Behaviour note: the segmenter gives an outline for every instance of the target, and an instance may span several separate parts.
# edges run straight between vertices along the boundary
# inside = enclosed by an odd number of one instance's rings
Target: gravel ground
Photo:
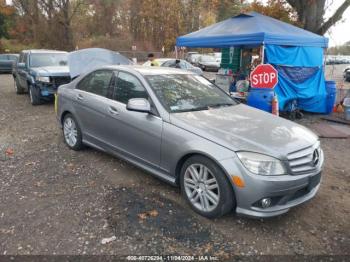
[[[89,148],[79,152],[70,151],[65,145],[56,121],[52,103],[34,107],[30,105],[28,95],[16,95],[13,88],[13,81],[10,75],[0,75],[0,254],[50,254],[137,255],[184,254],[200,255],[208,254],[217,256],[221,259],[237,255],[269,254],[274,255],[317,254],[350,255],[350,164],[350,139],[321,139],[326,158],[322,184],[319,192],[313,200],[293,209],[289,213],[272,219],[258,220],[237,217],[233,214],[214,220],[208,220],[193,213],[179,194],[179,189],[170,186],[125,162]],[[111,242],[103,244],[102,239],[115,236]],[[312,121],[305,118],[302,122],[307,125],[316,120],[314,116]]]

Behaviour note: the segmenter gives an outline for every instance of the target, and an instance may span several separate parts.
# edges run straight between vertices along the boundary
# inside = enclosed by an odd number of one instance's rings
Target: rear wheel
[[[38,88],[33,87],[35,86],[30,85],[29,87],[29,91],[30,101],[32,105],[38,105],[42,104],[41,95],[40,93],[40,89]]]
[[[221,168],[211,160],[202,156],[193,156],[186,161],[182,167],[180,176],[181,190],[183,195],[194,211],[208,218],[214,218],[219,217],[231,211],[235,204],[235,200],[232,187]]]
[[[74,117],[70,114],[68,114],[64,117],[63,124],[63,133],[65,142],[68,146],[70,148],[77,151],[83,148],[82,137],[81,129],[80,128],[77,122]]]

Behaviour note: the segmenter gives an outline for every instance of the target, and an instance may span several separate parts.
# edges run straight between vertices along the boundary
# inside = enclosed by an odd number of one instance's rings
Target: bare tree
[[[326,0],[285,0],[294,8],[298,15],[298,21],[303,25],[304,29],[308,30],[315,33],[322,35],[326,33],[330,27],[334,25],[337,22],[342,19],[342,16],[345,11],[350,5],[350,0],[345,0],[328,20],[324,21],[324,15],[326,7]]]
[[[63,40],[62,38],[64,48],[68,50],[74,50],[75,46],[73,36],[72,28],[71,24],[72,20],[74,17],[78,12],[79,8],[84,2],[84,0],[77,0],[73,1],[69,0],[54,0],[54,8],[59,11],[58,12],[57,16],[58,20],[58,22],[63,28]]]

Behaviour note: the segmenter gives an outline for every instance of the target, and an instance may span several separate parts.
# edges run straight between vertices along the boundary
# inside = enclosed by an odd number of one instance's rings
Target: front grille
[[[287,156],[290,168],[293,174],[302,174],[309,173],[314,171],[318,168],[321,163],[322,159],[322,152],[320,148],[318,142],[318,144],[290,153]],[[316,150],[317,152],[314,151]]]
[[[69,77],[65,76],[63,77],[54,77],[50,78],[53,80],[51,80],[54,86],[57,88],[61,85],[69,83],[71,80],[72,79],[68,76]]]

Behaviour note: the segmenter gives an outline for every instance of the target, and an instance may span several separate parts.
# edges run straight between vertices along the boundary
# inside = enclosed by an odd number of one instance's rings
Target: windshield
[[[18,57],[17,55],[9,55],[8,58],[9,56],[9,60],[15,61],[19,58]]]
[[[67,64],[67,53],[36,53],[31,55],[30,66],[33,67],[37,67],[56,66],[66,66]]]
[[[162,104],[170,113],[191,111],[208,110],[215,107],[230,106],[237,104],[234,100],[220,89],[206,79],[197,75],[187,74],[170,74],[168,75],[151,75],[145,76]]]

